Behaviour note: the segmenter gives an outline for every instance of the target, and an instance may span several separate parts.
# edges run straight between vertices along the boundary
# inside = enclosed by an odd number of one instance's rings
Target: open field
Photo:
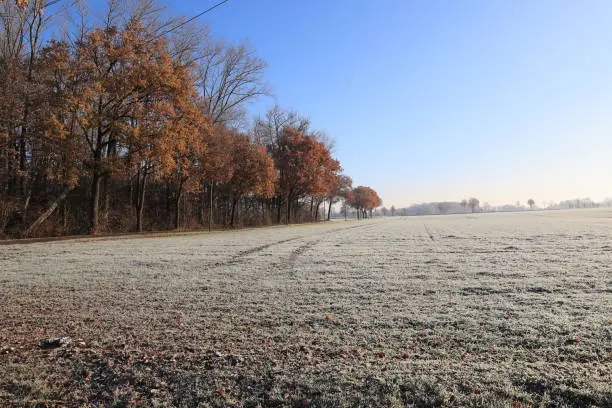
[[[137,239],[85,240],[0,246],[0,405],[34,405],[35,401],[68,406],[351,406],[612,407],[612,210],[577,210],[572,211],[392,218],[234,232]],[[72,343],[58,348],[41,348],[40,340],[68,336]]]

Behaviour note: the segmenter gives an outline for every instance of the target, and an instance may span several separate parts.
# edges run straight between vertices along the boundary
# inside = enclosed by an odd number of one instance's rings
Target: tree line
[[[542,206],[538,206],[533,198],[529,198],[526,202],[527,206],[523,205],[518,201],[514,204],[509,204],[493,206],[484,201],[481,207],[479,199],[475,198],[465,199],[455,202],[432,202],[416,204],[403,208],[398,208],[391,206],[390,208],[382,207],[381,212],[383,216],[393,216],[397,215],[406,216],[437,215],[458,214],[484,212],[516,212],[530,210],[557,210],[587,208],[607,208],[612,207],[612,198],[607,198],[600,202],[596,202],[588,198],[580,198],[558,202],[553,201],[542,203]]]
[[[363,186],[353,188],[351,178],[343,174],[340,162],[333,157],[331,140],[323,133],[313,129],[308,118],[277,106],[249,122],[245,106],[258,96],[270,93],[263,77],[266,64],[246,45],[235,46],[216,42],[203,26],[174,24],[182,19],[162,20],[159,6],[151,0],[138,1],[128,7],[116,0],[108,1],[104,18],[92,18],[85,7],[61,10],[61,1],[32,0],[0,3],[0,184],[0,235],[13,237],[176,229],[189,229],[313,221],[331,217],[331,206],[341,201],[358,210],[359,217],[365,217],[383,203],[373,189]],[[72,13],[75,22],[59,39],[49,39],[48,28],[54,17],[52,12]]]

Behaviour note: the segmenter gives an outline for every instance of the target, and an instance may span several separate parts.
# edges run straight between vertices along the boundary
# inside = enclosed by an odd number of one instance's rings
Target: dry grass
[[[135,406],[348,406],[612,407],[612,211],[578,211],[404,218],[256,230],[218,234],[136,239],[71,241],[0,247],[0,405]],[[47,337],[71,337],[69,346],[43,350],[38,343]]]

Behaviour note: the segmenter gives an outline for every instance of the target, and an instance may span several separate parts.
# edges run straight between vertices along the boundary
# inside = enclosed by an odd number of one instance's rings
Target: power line
[[[218,3],[212,6],[198,14],[175,26],[167,30],[162,32],[151,39],[150,42],[172,32],[178,29],[195,20],[229,1],[230,0],[223,0]],[[7,18],[12,18],[16,19],[18,17],[8,15],[8,13],[0,13],[0,16]],[[54,0],[48,3],[46,7],[53,5],[59,2],[61,0]]]
[[[204,15],[222,5],[228,2],[230,0],[223,0],[218,3],[212,6],[198,14],[181,23],[176,26],[165,31],[164,31],[153,38],[152,40],[154,40],[172,32],[179,28],[180,28]]]

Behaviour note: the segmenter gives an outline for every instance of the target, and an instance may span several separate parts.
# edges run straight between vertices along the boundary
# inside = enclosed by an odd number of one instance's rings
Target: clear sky
[[[310,117],[314,127],[328,132],[336,141],[335,153],[356,184],[369,185],[378,191],[386,205],[402,206],[425,201],[458,200],[471,195],[494,205],[527,201],[531,196],[538,202],[588,196],[597,201],[612,194],[612,3],[608,1],[526,1],[427,1],[379,0],[374,1],[324,0],[296,1],[279,0],[232,0],[204,17],[214,36],[233,42],[248,41],[268,64],[267,77],[276,97],[253,104],[252,113],[261,112],[276,102]],[[192,16],[215,1],[173,1],[171,11]]]

